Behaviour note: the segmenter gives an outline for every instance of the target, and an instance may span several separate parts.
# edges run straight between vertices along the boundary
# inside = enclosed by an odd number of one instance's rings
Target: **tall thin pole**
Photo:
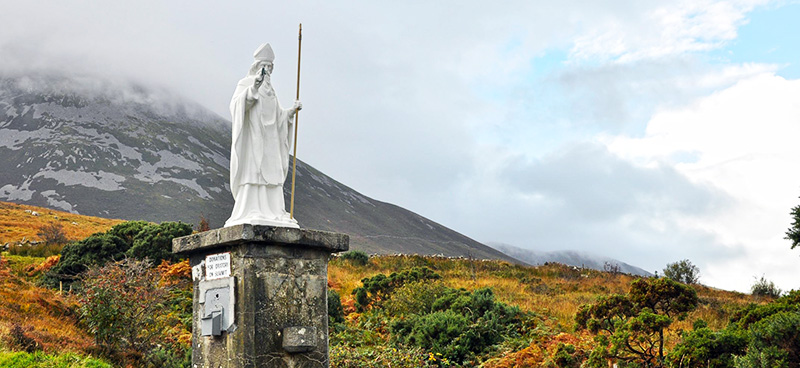
[[[292,181],[290,209],[290,218],[294,218],[293,214],[294,212],[295,184],[297,157],[297,143],[298,131],[299,111],[295,111],[295,122],[294,141],[293,158]],[[296,100],[299,100],[300,90],[300,68],[301,54],[302,32],[302,25],[301,22],[299,26],[298,45],[298,55],[297,78],[297,83]]]

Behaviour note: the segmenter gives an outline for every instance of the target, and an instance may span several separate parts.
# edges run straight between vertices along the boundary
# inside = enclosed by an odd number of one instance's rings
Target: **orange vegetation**
[[[624,274],[614,274],[558,264],[542,266],[521,266],[499,261],[491,261],[411,256],[374,256],[366,266],[356,266],[345,260],[334,258],[329,265],[328,273],[329,283],[341,296],[343,304],[351,297],[352,290],[361,285],[360,279],[380,273],[386,274],[417,266],[426,266],[440,274],[445,285],[470,290],[490,286],[500,301],[546,316],[567,331],[573,330],[575,313],[582,304],[593,303],[599,296],[613,294],[624,294],[629,291],[630,283],[637,277]],[[733,308],[723,308],[723,306],[739,306],[755,301],[748,295],[696,285],[695,288],[701,301],[700,306],[683,321],[674,323],[673,328],[688,330],[695,319],[702,318],[714,329],[725,328]]]
[[[20,242],[24,239],[28,241],[41,241],[37,235],[41,226],[54,222],[62,225],[68,239],[73,240],[79,240],[98,232],[103,232],[117,224],[124,221],[79,215],[66,212],[37,207],[6,202],[0,202],[0,244]],[[34,212],[39,216],[34,216]]]
[[[55,255],[46,258],[41,264],[32,264],[28,266],[25,270],[28,276],[33,276],[47,271],[51,268],[57,264],[61,257],[61,255]]]
[[[46,352],[56,352],[69,351],[81,353],[92,353],[95,345],[91,336],[77,326],[77,318],[74,312],[75,305],[73,301],[55,291],[43,288],[39,288],[10,272],[6,265],[0,264],[0,327],[0,339],[7,341],[13,340],[12,332],[18,334],[23,333],[25,339],[33,339],[37,348],[42,348]]]

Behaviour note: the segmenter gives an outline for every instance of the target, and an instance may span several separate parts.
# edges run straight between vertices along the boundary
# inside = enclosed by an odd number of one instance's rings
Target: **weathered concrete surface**
[[[280,244],[307,247],[316,247],[326,249],[332,252],[346,251],[349,247],[349,236],[345,234],[314,230],[242,224],[208,231],[178,238],[173,241],[173,252],[180,254],[189,254],[199,251],[209,251],[213,248],[225,247],[248,242],[259,242],[267,244]]]
[[[207,255],[225,252],[231,252],[231,274],[234,278],[234,324],[220,336],[202,336],[200,323],[203,307],[200,303],[199,277],[194,280],[193,352],[192,366],[199,368],[270,367],[283,368],[328,367],[327,264],[331,253],[347,250],[349,242],[348,235],[312,230],[246,225],[238,225],[174,239],[173,252],[189,257],[192,268],[200,265]],[[302,341],[296,341],[297,335],[288,339],[291,352],[284,348],[283,331],[297,332],[296,327],[306,327],[305,333],[312,332],[315,336],[302,336]]]

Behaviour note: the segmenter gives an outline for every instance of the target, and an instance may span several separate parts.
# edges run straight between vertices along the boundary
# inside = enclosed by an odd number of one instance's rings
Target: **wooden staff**
[[[293,219],[295,190],[295,184],[297,156],[297,141],[298,131],[299,111],[295,111],[295,124],[294,139],[293,160],[292,183],[291,193],[290,210],[290,218]],[[301,53],[302,31],[302,24],[299,25],[298,48],[298,56],[297,79],[297,83],[296,100],[299,100],[300,88],[300,69]]]

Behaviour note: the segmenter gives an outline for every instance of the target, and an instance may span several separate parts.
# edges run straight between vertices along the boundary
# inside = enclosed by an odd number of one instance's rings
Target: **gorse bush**
[[[178,222],[165,222],[159,225],[140,221],[131,221],[116,225],[104,233],[98,233],[90,236],[85,239],[64,246],[59,263],[48,271],[42,281],[45,285],[56,287],[60,281],[69,284],[76,280],[78,274],[85,271],[91,266],[101,266],[110,261],[118,261],[128,257],[139,259],[150,259],[155,265],[164,260],[176,261],[176,257],[171,253],[171,243],[173,238],[188,235],[192,233],[191,225]]]
[[[341,259],[349,261],[352,265],[362,266],[366,265],[369,261],[369,256],[365,252],[358,250],[349,251],[344,253],[340,256]]]
[[[411,282],[429,280],[436,280],[442,277],[426,267],[415,267],[410,270],[406,270],[398,273],[393,273],[388,276],[381,274],[369,278],[365,278],[361,280],[363,286],[353,290],[353,294],[355,295],[357,308],[362,311],[372,304],[378,304],[387,299],[389,295],[397,288]]]
[[[782,312],[769,316],[751,326],[750,331],[750,342],[745,356],[736,358],[736,368],[784,367],[800,367],[800,312]]]
[[[510,337],[516,337],[522,334],[529,316],[518,309],[495,301],[492,289],[479,289],[472,292],[447,288],[431,305],[431,312],[411,315],[403,319],[396,319],[391,325],[391,331],[394,339],[405,344],[422,347],[445,357],[451,361],[463,364],[473,361],[476,356],[488,352],[497,344]]]
[[[360,326],[385,329],[390,332],[392,341],[399,347],[417,347],[431,353],[430,358],[441,366],[472,366],[478,363],[484,356],[498,348],[498,344],[510,338],[519,338],[534,324],[532,315],[521,312],[519,308],[506,305],[495,300],[494,292],[487,288],[469,291],[447,287],[437,280],[442,277],[427,267],[415,267],[388,276],[381,274],[362,279],[362,286],[353,290],[357,307],[364,312],[360,319]]]
[[[329,289],[328,292],[327,299],[328,315],[331,325],[344,322],[344,314],[339,294],[333,289]]]
[[[699,368],[716,368],[733,367],[734,356],[744,354],[748,341],[748,336],[747,332],[734,326],[720,331],[712,331],[701,319],[694,322],[693,329],[682,334],[680,343],[668,354],[667,361],[674,367]]]
[[[144,227],[135,235],[132,245],[126,255],[139,259],[149,259],[155,264],[159,264],[165,260],[173,262],[177,261],[178,257],[172,253],[172,241],[174,238],[192,234],[192,228],[190,224],[178,222],[165,222],[159,225],[152,224]]]

